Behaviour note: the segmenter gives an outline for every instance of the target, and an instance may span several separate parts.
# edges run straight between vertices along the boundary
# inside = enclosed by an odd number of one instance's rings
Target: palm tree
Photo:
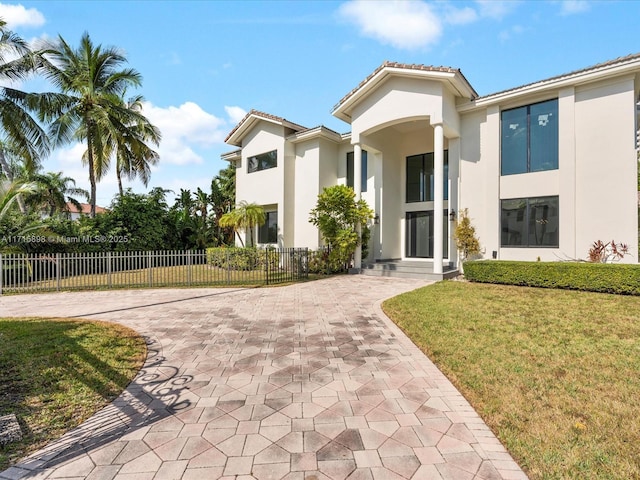
[[[123,176],[130,180],[139,178],[146,187],[150,178],[151,166],[157,164],[159,160],[159,154],[148,146],[147,141],[158,147],[161,139],[161,134],[158,128],[153,125],[141,114],[144,98],[140,95],[126,101],[126,108],[136,114],[137,122],[127,127],[120,137],[116,139],[117,143],[116,152],[117,157],[116,172],[120,195],[123,194],[122,180]]]
[[[1,86],[0,91],[0,167],[7,179],[11,182],[15,181],[14,171],[7,157],[19,158],[28,171],[34,171],[39,164],[39,159],[49,152],[49,144],[46,133],[34,118],[28,112],[29,101],[38,95],[29,94],[8,86]],[[25,79],[35,71],[39,57],[31,52],[27,43],[21,38],[6,28],[6,22],[0,19],[0,81],[5,84]],[[22,213],[26,213],[26,208],[19,194],[16,199]]]
[[[71,203],[76,207],[77,211],[81,211],[81,205],[75,197],[80,195],[86,200],[89,196],[89,192],[81,188],[76,187],[75,179],[67,176],[63,176],[63,172],[48,172],[44,173],[38,173],[29,178],[37,185],[37,190],[27,198],[28,201],[46,208],[49,216],[52,217],[58,211],[63,212],[68,211],[67,203]]]
[[[135,130],[135,125],[148,120],[140,113],[127,107],[122,98],[128,87],[141,86],[141,76],[135,69],[121,67],[127,60],[117,48],[94,45],[88,34],[83,33],[78,49],[73,48],[59,35],[57,42],[48,45],[42,52],[43,57],[41,71],[61,92],[44,94],[38,103],[41,120],[51,122],[49,129],[50,136],[56,145],[79,141],[84,142],[87,147],[82,159],[89,169],[91,216],[95,217],[96,184],[108,171],[112,154],[125,134]]]
[[[266,220],[266,215],[262,207],[254,203],[249,203],[243,200],[231,211],[223,215],[219,221],[219,226],[233,228],[241,242],[244,248],[244,242],[238,232],[248,230],[249,234],[248,236],[250,245],[253,245],[253,228],[264,224]]]

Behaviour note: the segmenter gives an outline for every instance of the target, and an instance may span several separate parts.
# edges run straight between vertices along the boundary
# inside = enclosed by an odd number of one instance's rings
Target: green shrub
[[[279,268],[280,264],[279,252],[272,248],[259,249],[254,247],[214,247],[206,249],[207,255],[207,264],[227,270],[242,271],[257,270],[264,269],[268,260],[269,263],[269,269],[272,270]]]
[[[308,252],[308,269],[309,273],[324,274],[332,274],[346,271],[346,266],[340,259],[330,254],[329,250],[325,249],[321,249]]]
[[[609,264],[562,262],[532,262],[487,260],[464,262],[465,279],[475,282],[526,286],[535,287],[566,289],[629,295],[640,295],[640,265],[626,264]]]

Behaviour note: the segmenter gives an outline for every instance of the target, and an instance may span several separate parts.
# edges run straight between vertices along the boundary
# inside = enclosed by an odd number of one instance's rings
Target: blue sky
[[[209,188],[210,180],[224,165],[219,154],[235,149],[222,141],[246,111],[255,108],[309,127],[322,124],[340,132],[350,131],[348,125],[330,115],[333,105],[385,60],[460,68],[481,96],[574,70],[632,53],[640,52],[640,35],[636,24],[640,15],[640,1],[472,1],[348,2],[240,1],[48,1],[0,3],[0,16],[9,23],[9,27],[27,40],[61,37],[74,46],[86,30],[95,43],[120,47],[126,54],[130,65],[143,75],[143,87],[137,91],[146,97],[145,114],[163,133],[160,164],[155,168],[148,189],[136,182],[127,185],[141,193],[156,185],[178,192],[180,188]],[[73,145],[56,150],[44,164],[46,170],[63,171],[76,179],[80,186],[88,187],[87,172],[80,162],[83,146]],[[98,204],[107,206],[118,189],[113,171],[98,186]],[[24,83],[23,89],[45,90],[49,87],[42,80]]]

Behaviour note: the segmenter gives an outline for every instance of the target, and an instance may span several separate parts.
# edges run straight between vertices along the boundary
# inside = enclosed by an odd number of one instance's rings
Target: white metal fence
[[[251,249],[230,248],[205,251],[166,251],[72,253],[38,254],[0,253],[0,294],[77,290],[148,287],[242,285],[274,284],[295,281],[308,278],[308,267],[309,251],[305,249]]]

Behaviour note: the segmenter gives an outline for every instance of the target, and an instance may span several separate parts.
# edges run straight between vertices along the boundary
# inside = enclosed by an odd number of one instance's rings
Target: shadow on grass
[[[0,477],[12,477],[30,471],[29,476],[73,459],[79,455],[99,448],[128,434],[132,434],[142,427],[147,427],[165,418],[196,406],[185,394],[194,378],[188,375],[181,375],[176,367],[167,365],[161,346],[154,338],[144,338],[147,349],[147,356],[142,368],[127,387],[129,377],[96,356],[82,345],[83,335],[74,335],[74,341],[68,342],[72,330],[80,325],[77,321],[36,322],[38,328],[49,328],[48,334],[51,339],[65,337],[64,340],[50,342],[38,363],[44,368],[43,360],[49,355],[57,356],[56,361],[71,378],[107,399],[112,398],[116,399],[80,425],[4,472],[0,471]],[[36,375],[30,375],[15,367],[15,363],[29,356],[29,351],[22,352],[19,358],[10,359],[2,358],[2,348],[0,344],[0,362],[3,366],[0,375],[0,414],[15,413],[19,416],[29,414],[32,407],[24,402],[26,396],[33,394],[27,389],[42,388],[42,385],[32,385]],[[89,366],[83,372],[73,368],[73,362],[63,356],[76,356]],[[41,380],[53,393],[61,394],[54,383],[55,379],[45,377]],[[21,375],[28,378],[15,379],[12,389],[7,380],[11,375]],[[13,446],[0,447],[0,454],[9,455]],[[37,441],[33,432],[26,429],[25,438]],[[26,424],[21,421],[21,425],[24,431]],[[65,343],[65,350],[60,344]]]

